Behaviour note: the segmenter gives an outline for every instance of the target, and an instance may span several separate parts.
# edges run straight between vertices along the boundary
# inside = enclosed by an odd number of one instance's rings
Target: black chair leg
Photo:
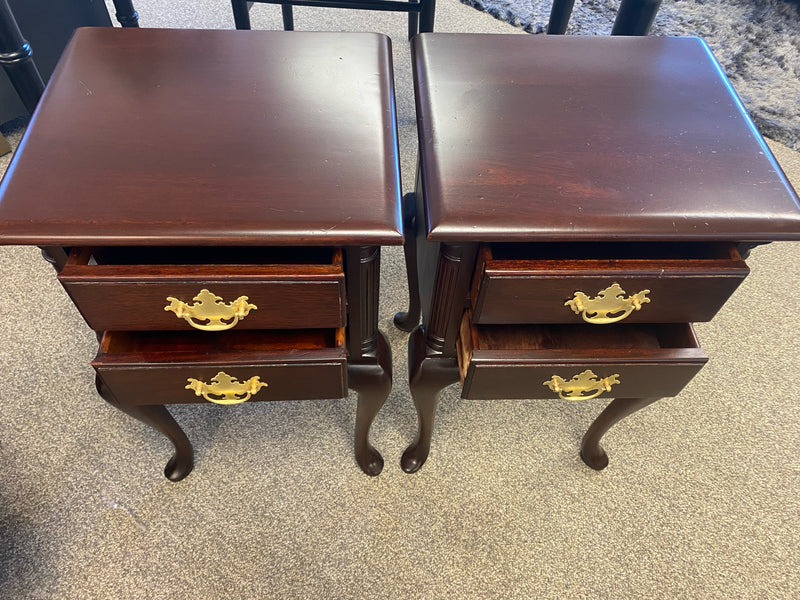
[[[643,36],[647,35],[661,4],[661,0],[622,0],[612,30],[611,35]]]
[[[409,13],[408,28],[408,33],[409,41],[415,35],[419,32],[419,12],[413,11]]]
[[[282,11],[283,25],[285,31],[294,31],[293,10],[292,5],[288,4],[282,4],[281,7]]]
[[[32,51],[28,43],[23,37],[9,6],[7,0],[0,0],[0,62],[14,88],[28,112],[32,114],[44,90],[44,84],[39,72],[32,58]]]
[[[554,0],[551,11],[548,23],[547,34],[552,34],[561,35],[565,34],[571,14],[573,10],[575,0]]]
[[[132,0],[112,0],[116,11],[115,16],[122,27],[138,27],[138,21],[139,17],[133,5]]]
[[[421,11],[419,21],[419,33],[432,32],[434,28],[435,0],[421,0]]]
[[[249,15],[249,5],[247,0],[231,0],[232,11],[234,18],[235,26],[237,30],[251,30],[251,25]]]

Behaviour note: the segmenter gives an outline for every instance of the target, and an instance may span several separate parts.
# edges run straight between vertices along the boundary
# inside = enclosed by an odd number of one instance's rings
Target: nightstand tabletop
[[[705,43],[696,38],[422,34],[413,41],[418,98],[422,178],[426,202],[428,239],[443,241],[569,241],[612,240],[671,241],[702,240],[764,241],[800,239],[800,214],[798,199]]]
[[[0,243],[54,245],[343,245],[401,243],[399,166],[390,41],[376,34],[97,28],[78,30],[63,55],[0,189]]]

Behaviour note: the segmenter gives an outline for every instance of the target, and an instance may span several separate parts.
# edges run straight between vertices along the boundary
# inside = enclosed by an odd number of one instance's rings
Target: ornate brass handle
[[[223,372],[220,372],[211,379],[210,384],[190,377],[184,389],[190,389],[194,391],[196,396],[202,396],[207,400],[216,404],[229,405],[245,402],[257,393],[263,387],[267,387],[268,384],[261,382],[258,376],[252,377],[245,382],[241,382]]]
[[[590,370],[586,370],[567,381],[557,375],[553,375],[550,380],[546,381],[542,384],[548,387],[554,392],[558,394],[559,398],[566,400],[585,400],[594,398],[607,391],[610,391],[612,385],[620,383],[618,379],[619,375],[615,374],[605,378],[600,379]]]
[[[623,320],[633,312],[641,309],[642,304],[651,302],[647,295],[651,291],[647,289],[641,291],[626,298],[622,296],[626,293],[619,284],[615,283],[609,287],[599,292],[596,297],[590,298],[582,292],[576,291],[572,300],[565,302],[565,306],[569,306],[575,314],[581,315],[584,321],[594,324],[608,324]]]
[[[167,297],[168,304],[163,310],[174,312],[179,318],[183,318],[194,328],[206,331],[220,331],[232,328],[252,310],[258,309],[256,305],[248,303],[248,296],[241,296],[228,304],[224,303],[222,298],[212,293],[207,289],[203,289],[193,298],[194,304],[190,305],[173,297]]]

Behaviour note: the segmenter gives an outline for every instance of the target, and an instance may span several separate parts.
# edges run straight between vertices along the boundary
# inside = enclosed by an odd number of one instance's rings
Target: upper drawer
[[[248,400],[259,401],[340,398],[347,395],[346,353],[344,347],[344,328],[319,330],[273,331],[233,331],[223,336],[210,336],[197,332],[106,332],[102,338],[98,354],[92,364],[117,401],[124,405],[189,403],[206,401],[224,404],[234,404]]]
[[[509,244],[485,245],[480,248],[471,294],[474,323],[581,323],[607,324],[624,320],[628,322],[697,322],[711,320],[750,271],[732,244],[667,244],[607,243],[603,244]]]
[[[345,326],[345,289],[341,250],[325,248],[74,248],[58,278],[90,326],[95,330],[205,330],[291,328],[328,328]]]

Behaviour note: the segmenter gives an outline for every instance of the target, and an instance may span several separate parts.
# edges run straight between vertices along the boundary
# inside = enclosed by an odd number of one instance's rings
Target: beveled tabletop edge
[[[94,235],[73,236],[54,233],[43,234],[38,227],[36,233],[20,228],[16,232],[0,234],[0,245],[63,246],[67,247],[82,246],[198,246],[255,247],[278,246],[363,246],[378,245],[382,246],[401,245],[405,242],[402,228],[393,226],[377,231],[337,228],[316,232],[286,230],[270,232],[264,231],[254,234],[250,232],[233,232],[226,236],[220,236],[218,231],[205,234],[201,231],[151,233],[147,235],[114,236]],[[9,226],[6,224],[0,224],[0,228]]]
[[[121,35],[160,35],[172,31],[189,34],[193,31],[204,35],[307,36],[320,34],[331,37],[375,37],[387,62],[388,101],[393,115],[389,134],[393,140],[393,151],[390,159],[393,164],[390,175],[391,187],[386,190],[386,199],[391,196],[390,217],[380,221],[365,222],[363,227],[358,227],[357,215],[349,216],[343,222],[319,229],[265,228],[254,231],[245,224],[241,228],[207,231],[192,227],[192,223],[172,223],[148,224],[149,228],[134,235],[108,235],[103,224],[96,224],[96,234],[90,226],[82,235],[69,234],[69,221],[36,223],[30,220],[0,220],[0,245],[71,246],[247,246],[327,246],[402,245],[404,241],[402,211],[402,186],[400,177],[399,150],[391,39],[385,34],[374,32],[320,32],[252,31],[192,29],[132,29],[97,27],[80,27],[73,32],[70,43],[82,35],[107,37]],[[38,108],[33,114],[0,184],[0,201],[38,115]],[[42,106],[49,93],[48,86],[38,106]]]
[[[487,229],[473,233],[466,232],[462,230],[444,227],[431,229],[429,224],[426,239],[433,242],[455,243],[460,242],[484,242],[491,243],[512,242],[516,243],[523,242],[721,242],[762,243],[793,241],[800,241],[800,221],[798,221],[798,231],[766,232],[754,229],[742,235],[740,232],[650,233],[638,230],[609,232],[588,230],[582,231],[562,232],[550,230],[526,230],[528,229],[494,231]]]
[[[438,171],[432,133],[424,127],[421,116],[427,110],[424,104],[428,91],[422,88],[430,82],[422,81],[426,42],[432,38],[457,40],[469,37],[486,38],[492,35],[512,39],[512,34],[460,34],[435,32],[419,34],[412,41],[412,64],[414,75],[420,158],[420,176],[422,191],[424,195],[426,239],[436,242],[581,242],[588,241],[657,242],[704,241],[768,243],[774,241],[800,241],[800,199],[771,150],[751,119],[738,94],[729,81],[705,40],[696,36],[666,36],[673,39],[691,39],[704,48],[730,93],[746,123],[786,192],[788,204],[793,204],[795,211],[771,216],[779,218],[777,225],[775,219],[738,219],[739,226],[729,228],[726,220],[714,222],[715,228],[699,219],[689,220],[681,227],[673,223],[673,230],[669,231],[655,227],[648,230],[646,220],[632,220],[628,227],[616,225],[613,230],[585,223],[583,227],[575,227],[575,220],[570,220],[571,227],[505,227],[493,229],[489,227],[469,225],[475,220],[468,217],[460,227],[458,215],[444,215],[439,207],[437,220],[432,223],[433,216],[427,197],[442,197],[441,179],[426,174],[426,164]],[[664,38],[635,38],[649,40],[653,43],[663,43]],[[513,36],[517,38],[528,39],[529,43],[537,39],[542,42],[542,38]]]

